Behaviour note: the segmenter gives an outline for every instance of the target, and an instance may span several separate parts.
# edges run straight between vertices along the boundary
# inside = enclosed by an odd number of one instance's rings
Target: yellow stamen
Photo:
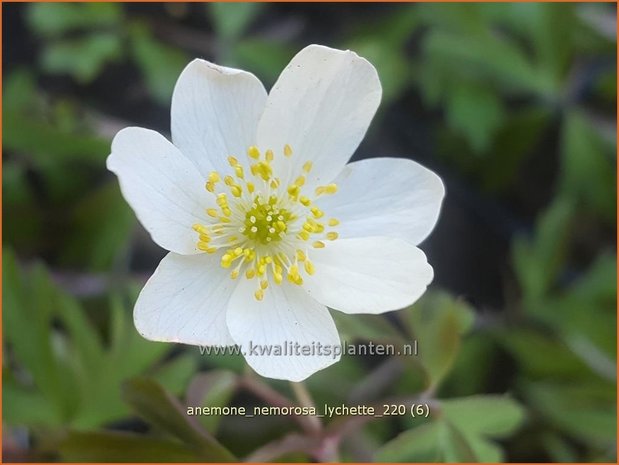
[[[317,207],[312,207],[310,210],[315,218],[318,219],[324,216],[324,212]]]
[[[227,253],[221,257],[220,263],[223,268],[229,268],[231,265],[232,261],[234,257]]]
[[[320,186],[315,189],[315,194],[318,196],[325,194],[332,194],[336,193],[338,188],[336,184],[329,184],[325,186]]]
[[[260,155],[260,153],[259,149],[255,146],[251,146],[248,150],[248,156],[254,159],[259,159]]]
[[[292,185],[288,186],[287,191],[290,196],[294,198],[294,197],[298,196],[298,195],[300,191],[300,187],[296,184],[290,184]]]
[[[235,185],[230,188],[232,195],[238,198],[239,196],[240,198],[242,194],[242,190],[240,186],[239,185]]]
[[[236,156],[230,155],[226,159],[230,167],[227,174],[214,171],[208,174],[205,188],[214,195],[217,208],[204,209],[208,216],[217,220],[211,225],[196,224],[191,227],[197,234],[196,249],[210,254],[220,251],[221,244],[227,244],[219,263],[224,268],[231,268],[229,275],[232,280],[244,275],[248,279],[258,279],[254,297],[262,301],[270,285],[281,285],[285,279],[294,285],[303,285],[302,271],[305,276],[313,275],[317,270],[305,250],[306,244],[318,249],[326,247],[325,241],[339,239],[337,231],[325,231],[325,227],[333,228],[340,223],[335,217],[319,222],[326,214],[306,195],[300,195],[308,181],[307,174],[313,169],[312,162],[306,161],[293,178],[294,182],[282,188],[281,180],[274,171],[280,166],[273,163],[275,156],[273,149],[266,150],[263,157],[257,146],[250,146],[246,152],[250,161],[247,174]],[[315,187],[316,196],[337,193],[337,185],[332,183]],[[283,152],[286,158],[294,155],[291,146],[285,143]],[[220,181],[228,187],[217,192],[217,185]]]
[[[194,224],[192,227],[194,230],[200,234],[207,234],[209,229],[204,226],[199,224]]]

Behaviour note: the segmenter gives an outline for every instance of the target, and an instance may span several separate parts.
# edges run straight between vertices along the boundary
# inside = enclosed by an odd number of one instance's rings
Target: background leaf
[[[143,378],[137,378],[126,383],[123,392],[123,397],[135,410],[139,414],[158,428],[179,439],[195,449],[205,460],[225,462],[235,461],[234,456],[221,445],[208,433],[200,429],[197,424],[189,420],[179,402],[153,381]]]

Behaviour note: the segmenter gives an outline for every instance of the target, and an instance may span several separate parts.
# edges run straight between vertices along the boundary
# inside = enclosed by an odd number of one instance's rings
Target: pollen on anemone
[[[140,293],[134,309],[134,322],[139,332],[147,339],[196,345],[240,346],[249,365],[264,376],[298,381],[338,361],[339,336],[328,308],[348,313],[380,313],[406,307],[422,296],[434,273],[418,245],[431,232],[437,220],[445,190],[439,176],[411,160],[394,158],[373,158],[346,164],[362,139],[379,104],[382,89],[375,68],[353,52],[312,45],[300,51],[285,69],[268,95],[258,78],[244,71],[218,66],[200,59],[192,61],[180,75],[171,101],[172,143],[153,130],[131,127],[117,133],[106,166],[119,177],[122,193],[153,240],[169,252]],[[272,348],[295,345],[299,351],[279,356]]]
[[[301,195],[307,176],[312,171],[312,161],[305,161],[301,172],[289,186],[281,185],[281,179],[274,174],[272,164],[276,157],[272,149],[267,149],[263,157],[256,146],[250,146],[247,151],[250,173],[247,178],[243,166],[235,156],[228,156],[228,162],[234,175],[221,176],[216,170],[210,173],[206,182],[206,189],[215,196],[217,208],[207,208],[207,214],[213,219],[207,224],[196,224],[192,227],[199,234],[197,248],[208,253],[215,253],[221,249],[225,249],[220,261],[222,268],[233,268],[230,274],[231,279],[237,279],[242,272],[247,279],[256,279],[257,283],[254,298],[261,301],[271,281],[280,286],[285,276],[289,282],[298,285],[303,284],[300,268],[310,275],[314,274],[315,269],[310,257],[309,248],[325,248],[324,240],[336,240],[339,234],[334,230],[325,230],[340,224],[335,217],[323,222],[324,212],[312,201],[322,195],[333,194],[337,191],[336,183],[316,187],[311,197]],[[292,157],[292,148],[287,144],[283,147],[281,157]]]

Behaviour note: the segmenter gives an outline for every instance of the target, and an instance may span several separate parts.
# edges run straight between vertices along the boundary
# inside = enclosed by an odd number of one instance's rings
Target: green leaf
[[[375,457],[378,462],[420,462],[441,463],[448,462],[491,463],[501,461],[503,457],[502,449],[494,443],[474,434],[467,434],[446,419],[440,418],[413,428],[402,433],[394,439],[389,441],[379,448]]]
[[[574,292],[571,287],[566,292],[555,298],[547,300],[544,306],[546,312],[542,314],[546,323],[556,329],[560,337],[575,355],[579,357],[592,371],[602,377],[612,381],[616,379],[616,329],[617,319],[615,298],[603,299],[598,299]],[[611,276],[615,273],[610,270]],[[584,307],[587,311],[583,312]]]
[[[57,426],[60,422],[56,408],[40,391],[24,388],[11,379],[4,372],[3,377],[2,397],[3,401],[3,418],[7,425],[28,426],[36,425]]]
[[[6,159],[3,163],[2,177],[3,195],[3,201],[5,205],[27,205],[33,201],[33,195],[32,190],[26,178],[26,169],[22,164]]]
[[[377,460],[383,462],[486,462],[490,463],[502,461],[503,453],[500,447],[487,439],[492,438],[503,438],[513,433],[522,422],[524,415],[522,408],[507,396],[478,396],[442,401],[438,410],[429,422],[406,431],[382,446],[377,453]]]
[[[502,355],[497,349],[497,344],[493,337],[494,332],[482,330],[469,337],[463,339],[456,359],[450,372],[441,387],[441,392],[445,397],[473,395],[480,392],[484,392],[489,378],[495,370],[496,364]]]
[[[495,191],[506,190],[513,184],[523,163],[532,152],[547,128],[550,120],[550,112],[544,108],[526,108],[519,111],[511,109],[502,126],[497,128],[492,146],[486,156],[474,167],[473,171],[478,173],[483,177],[482,181],[486,189]]]
[[[542,441],[545,449],[549,454],[554,463],[571,463],[578,462],[578,458],[579,456],[574,444],[559,434],[553,432],[549,432],[542,437]]]
[[[359,386],[360,381],[367,375],[367,357],[350,355],[344,356],[335,364],[314,374],[306,381],[306,385],[314,400],[317,406],[326,403],[331,404],[335,402],[348,402],[350,393]],[[337,390],[332,389],[335,385],[339,386]]]
[[[113,181],[104,185],[84,196],[75,207],[72,213],[72,222],[69,237],[64,244],[63,259],[72,264],[86,265],[93,270],[108,270],[122,254],[124,254],[131,238],[131,233],[135,225],[135,217],[120,192],[117,182]]]
[[[90,163],[98,166],[103,166],[105,158],[109,153],[110,145],[108,140],[92,135],[61,130],[48,123],[38,120],[30,115],[10,112],[6,114],[3,120],[3,134],[5,149],[28,154],[32,159],[37,168],[46,169],[51,166],[56,166],[64,161]]]
[[[430,66],[458,81],[466,80],[500,86],[511,93],[518,93],[540,95],[546,97],[558,92],[553,83],[549,80],[534,67],[524,52],[517,47],[515,43],[496,37],[489,37],[485,35],[468,35],[451,33],[435,30],[428,34],[423,44],[424,54],[428,61]],[[454,69],[458,70],[457,75],[452,74]]]
[[[109,359],[120,379],[128,378],[147,371],[153,364],[162,359],[171,348],[169,344],[149,341],[143,338],[136,330],[130,310],[126,308],[118,294],[113,294],[110,299],[110,340]]]
[[[545,295],[555,280],[564,263],[570,237],[570,225],[573,215],[573,205],[569,198],[558,196],[537,221],[534,240],[530,241],[521,238],[514,240],[512,255],[517,276],[525,294],[525,299],[530,302],[534,302]]]
[[[616,253],[601,253],[595,260],[588,269],[573,285],[570,292],[574,295],[590,301],[600,301],[614,306],[617,294],[617,260]]]
[[[615,224],[616,220],[616,147],[604,142],[596,130],[593,122],[588,120],[584,115],[576,111],[569,111],[565,117],[565,121],[562,130],[562,138],[561,145],[563,174],[561,179],[560,190],[563,194],[577,200],[583,209],[592,209],[610,224]]]
[[[599,255],[593,263],[554,305],[554,321],[557,327],[561,329],[564,338],[573,349],[583,348],[587,351],[574,350],[591,368],[611,379],[616,379],[616,356],[617,340],[616,336],[617,318],[616,308],[617,290],[616,285],[617,281],[616,254],[607,253]],[[583,312],[582,308],[587,308],[588,312]]]
[[[448,30],[460,34],[468,36],[482,36],[486,33],[487,23],[482,16],[481,11],[482,5],[478,4],[466,4],[448,3],[444,5],[422,4],[418,5],[418,11],[420,16],[423,20],[424,24],[433,26],[436,30]]]
[[[262,4],[250,2],[230,3],[214,2],[208,4],[209,11],[213,20],[215,29],[219,37],[226,41],[233,41],[242,36],[251,22],[255,18],[262,8]]]
[[[53,74],[69,74],[81,83],[87,83],[96,78],[107,63],[119,59],[122,53],[122,45],[120,39],[117,35],[105,33],[94,33],[78,39],[66,39],[48,44],[44,49],[41,59],[41,65],[44,71]]]
[[[18,425],[90,428],[125,418],[130,412],[120,395],[121,383],[128,377],[148,372],[175,392],[183,391],[189,378],[195,371],[197,361],[193,353],[179,356],[153,368],[170,349],[170,345],[154,343],[143,339],[131,324],[131,317],[117,299],[112,300],[110,307],[110,346],[105,346],[101,336],[78,301],[55,286],[42,266],[37,266],[27,273],[20,271],[11,250],[5,250],[3,265],[3,314],[5,329],[5,351],[26,376],[12,377],[9,370],[3,376],[8,388],[4,392],[5,405],[27,403],[29,407],[7,409],[6,420]]]
[[[199,462],[203,460],[202,456],[195,451],[182,444],[165,439],[142,436],[130,433],[108,432],[71,432],[61,443],[59,449],[63,461],[72,462],[157,462]]]
[[[445,416],[455,427],[469,435],[486,436],[490,438],[504,438],[513,433],[522,423],[524,419],[524,411],[521,406],[512,399],[506,396],[494,395],[479,395],[465,398],[441,401],[441,409]]]
[[[18,68],[8,74],[3,85],[3,100],[2,105],[4,113],[19,112],[27,110],[37,109],[38,104],[36,92],[36,83],[34,77],[30,71],[22,68]]]
[[[466,303],[454,299],[446,293],[437,292],[426,294],[419,302],[400,314],[400,318],[404,318],[418,342],[420,360],[428,376],[428,386],[431,390],[437,387],[449,371],[454,361],[459,349],[461,335],[467,331],[473,323],[474,315],[472,310]]]
[[[5,343],[17,361],[23,365],[32,378],[36,387],[53,407],[55,420],[59,422],[68,418],[74,408],[74,387],[66,375],[52,343],[52,313],[57,302],[52,283],[41,266],[36,266],[26,279],[19,270],[16,259],[9,249],[5,249],[3,255],[3,323],[5,330]]]
[[[189,61],[188,57],[181,50],[174,48],[155,39],[144,24],[136,23],[131,29],[131,49],[135,60],[141,71],[145,83],[154,99],[163,105],[169,105],[173,90],[177,79],[183,69]]]
[[[102,363],[104,355],[103,345],[100,336],[88,320],[83,309],[76,300],[69,296],[59,293],[58,297],[59,303],[57,309],[57,313],[65,328],[72,343],[72,346],[80,365],[79,369],[84,377],[95,376],[103,369]]]
[[[142,338],[133,326],[131,316],[122,305],[118,297],[113,295],[109,308],[109,343],[98,365],[92,364],[89,372],[79,377],[83,401],[77,416],[72,423],[73,427],[87,428],[119,420],[130,414],[128,407],[121,397],[121,385],[126,379],[140,374],[149,373],[174,392],[182,391],[191,375],[195,371],[196,359],[187,354],[172,358],[161,366],[157,364],[171,348],[168,344],[150,342]],[[102,372],[109,374],[103,380],[97,375]]]
[[[442,456],[442,452],[440,448],[440,437],[442,433],[442,425],[438,422],[434,421],[410,429],[402,433],[392,440],[383,445],[377,452],[375,458],[377,462],[439,462]]]
[[[180,394],[186,387],[193,374],[197,371],[197,361],[195,355],[190,353],[186,353],[176,357],[162,365],[152,372],[153,379],[160,383],[163,388],[174,394]]]
[[[446,422],[441,422],[443,426],[442,431],[443,438],[442,441],[442,448],[445,462],[453,463],[454,462],[466,462],[470,463],[479,461],[472,449],[466,436],[456,427],[449,422],[445,421]]]
[[[518,369],[525,375],[534,379],[554,378],[565,379],[574,379],[591,376],[591,372],[582,361],[577,358],[561,340],[550,336],[545,332],[526,329],[513,329],[509,330],[497,331],[494,335],[496,341],[509,351],[518,364]]]
[[[38,3],[28,5],[27,18],[30,27],[39,34],[46,37],[58,36],[74,30],[84,30],[91,31],[98,28],[108,28],[117,26],[121,20],[122,14],[121,6],[117,4],[101,2],[91,3],[60,3]]]
[[[501,125],[497,127],[490,144],[484,152],[476,152],[463,135],[445,127],[439,127],[437,135],[437,153],[467,177],[480,184],[484,191],[506,194],[512,191],[525,162],[529,159],[540,139],[547,129],[551,119],[551,112],[545,108],[536,106],[519,109],[510,109]],[[421,75],[426,99],[433,99],[429,104],[436,105],[452,93],[452,85],[444,85],[430,72]],[[429,97],[428,92],[436,93]]]
[[[573,5],[565,4],[537,3],[528,5],[533,14],[526,24],[530,29],[536,59],[540,65],[559,86],[569,69],[574,48],[574,33],[576,22]]]
[[[586,382],[563,384],[547,382],[536,382],[525,385],[525,392],[531,404],[554,426],[576,438],[598,447],[610,447],[616,440],[616,385],[612,383]]]
[[[123,390],[123,398],[138,414],[150,423],[194,448],[209,461],[230,462],[235,460],[234,456],[208,433],[200,429],[197,424],[190,421],[177,399],[168,393],[156,383],[146,378],[137,378],[125,383]]]
[[[409,342],[402,332],[400,331],[382,315],[349,315],[342,312],[333,311],[332,315],[336,323],[339,332],[342,339],[350,342],[359,341],[385,342],[386,343],[403,344]]]
[[[494,442],[483,438],[483,437],[472,435],[468,435],[466,438],[470,449],[474,457],[476,457],[476,462],[485,463],[500,463],[505,462],[505,454],[502,448]]]
[[[479,154],[486,152],[491,144],[495,133],[504,123],[506,116],[503,105],[496,92],[489,88],[463,82],[455,88],[447,102],[447,122],[454,129],[464,135],[474,151]]]
[[[187,402],[188,406],[217,407],[227,406],[235,392],[237,384],[237,376],[232,372],[224,370],[214,370],[207,373],[200,374],[194,377],[187,390]],[[221,417],[212,415],[214,416],[199,416],[201,423],[210,433],[214,434],[217,430]]]

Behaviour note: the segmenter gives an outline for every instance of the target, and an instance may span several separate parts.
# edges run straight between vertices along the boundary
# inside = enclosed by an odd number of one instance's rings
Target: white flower
[[[435,227],[445,189],[438,175],[410,160],[391,158],[368,159],[346,165],[365,133],[381,99],[381,86],[374,66],[354,53],[312,44],[298,53],[285,68],[269,95],[255,75],[196,59],[182,71],[175,88],[171,108],[172,143],[155,131],[134,127],[121,130],[114,139],[106,166],[118,176],[123,194],[154,241],[169,252],[141,292],[134,309],[135,328],[147,339],[198,345],[227,346],[236,344],[246,351],[245,358],[259,374],[269,377],[299,381],[340,359],[332,351],[341,343],[328,307],[347,313],[380,313],[408,306],[420,297],[434,276],[423,252],[417,246]],[[277,356],[277,349],[297,344],[294,356]],[[271,356],[257,354],[255,349],[272,350]]]

